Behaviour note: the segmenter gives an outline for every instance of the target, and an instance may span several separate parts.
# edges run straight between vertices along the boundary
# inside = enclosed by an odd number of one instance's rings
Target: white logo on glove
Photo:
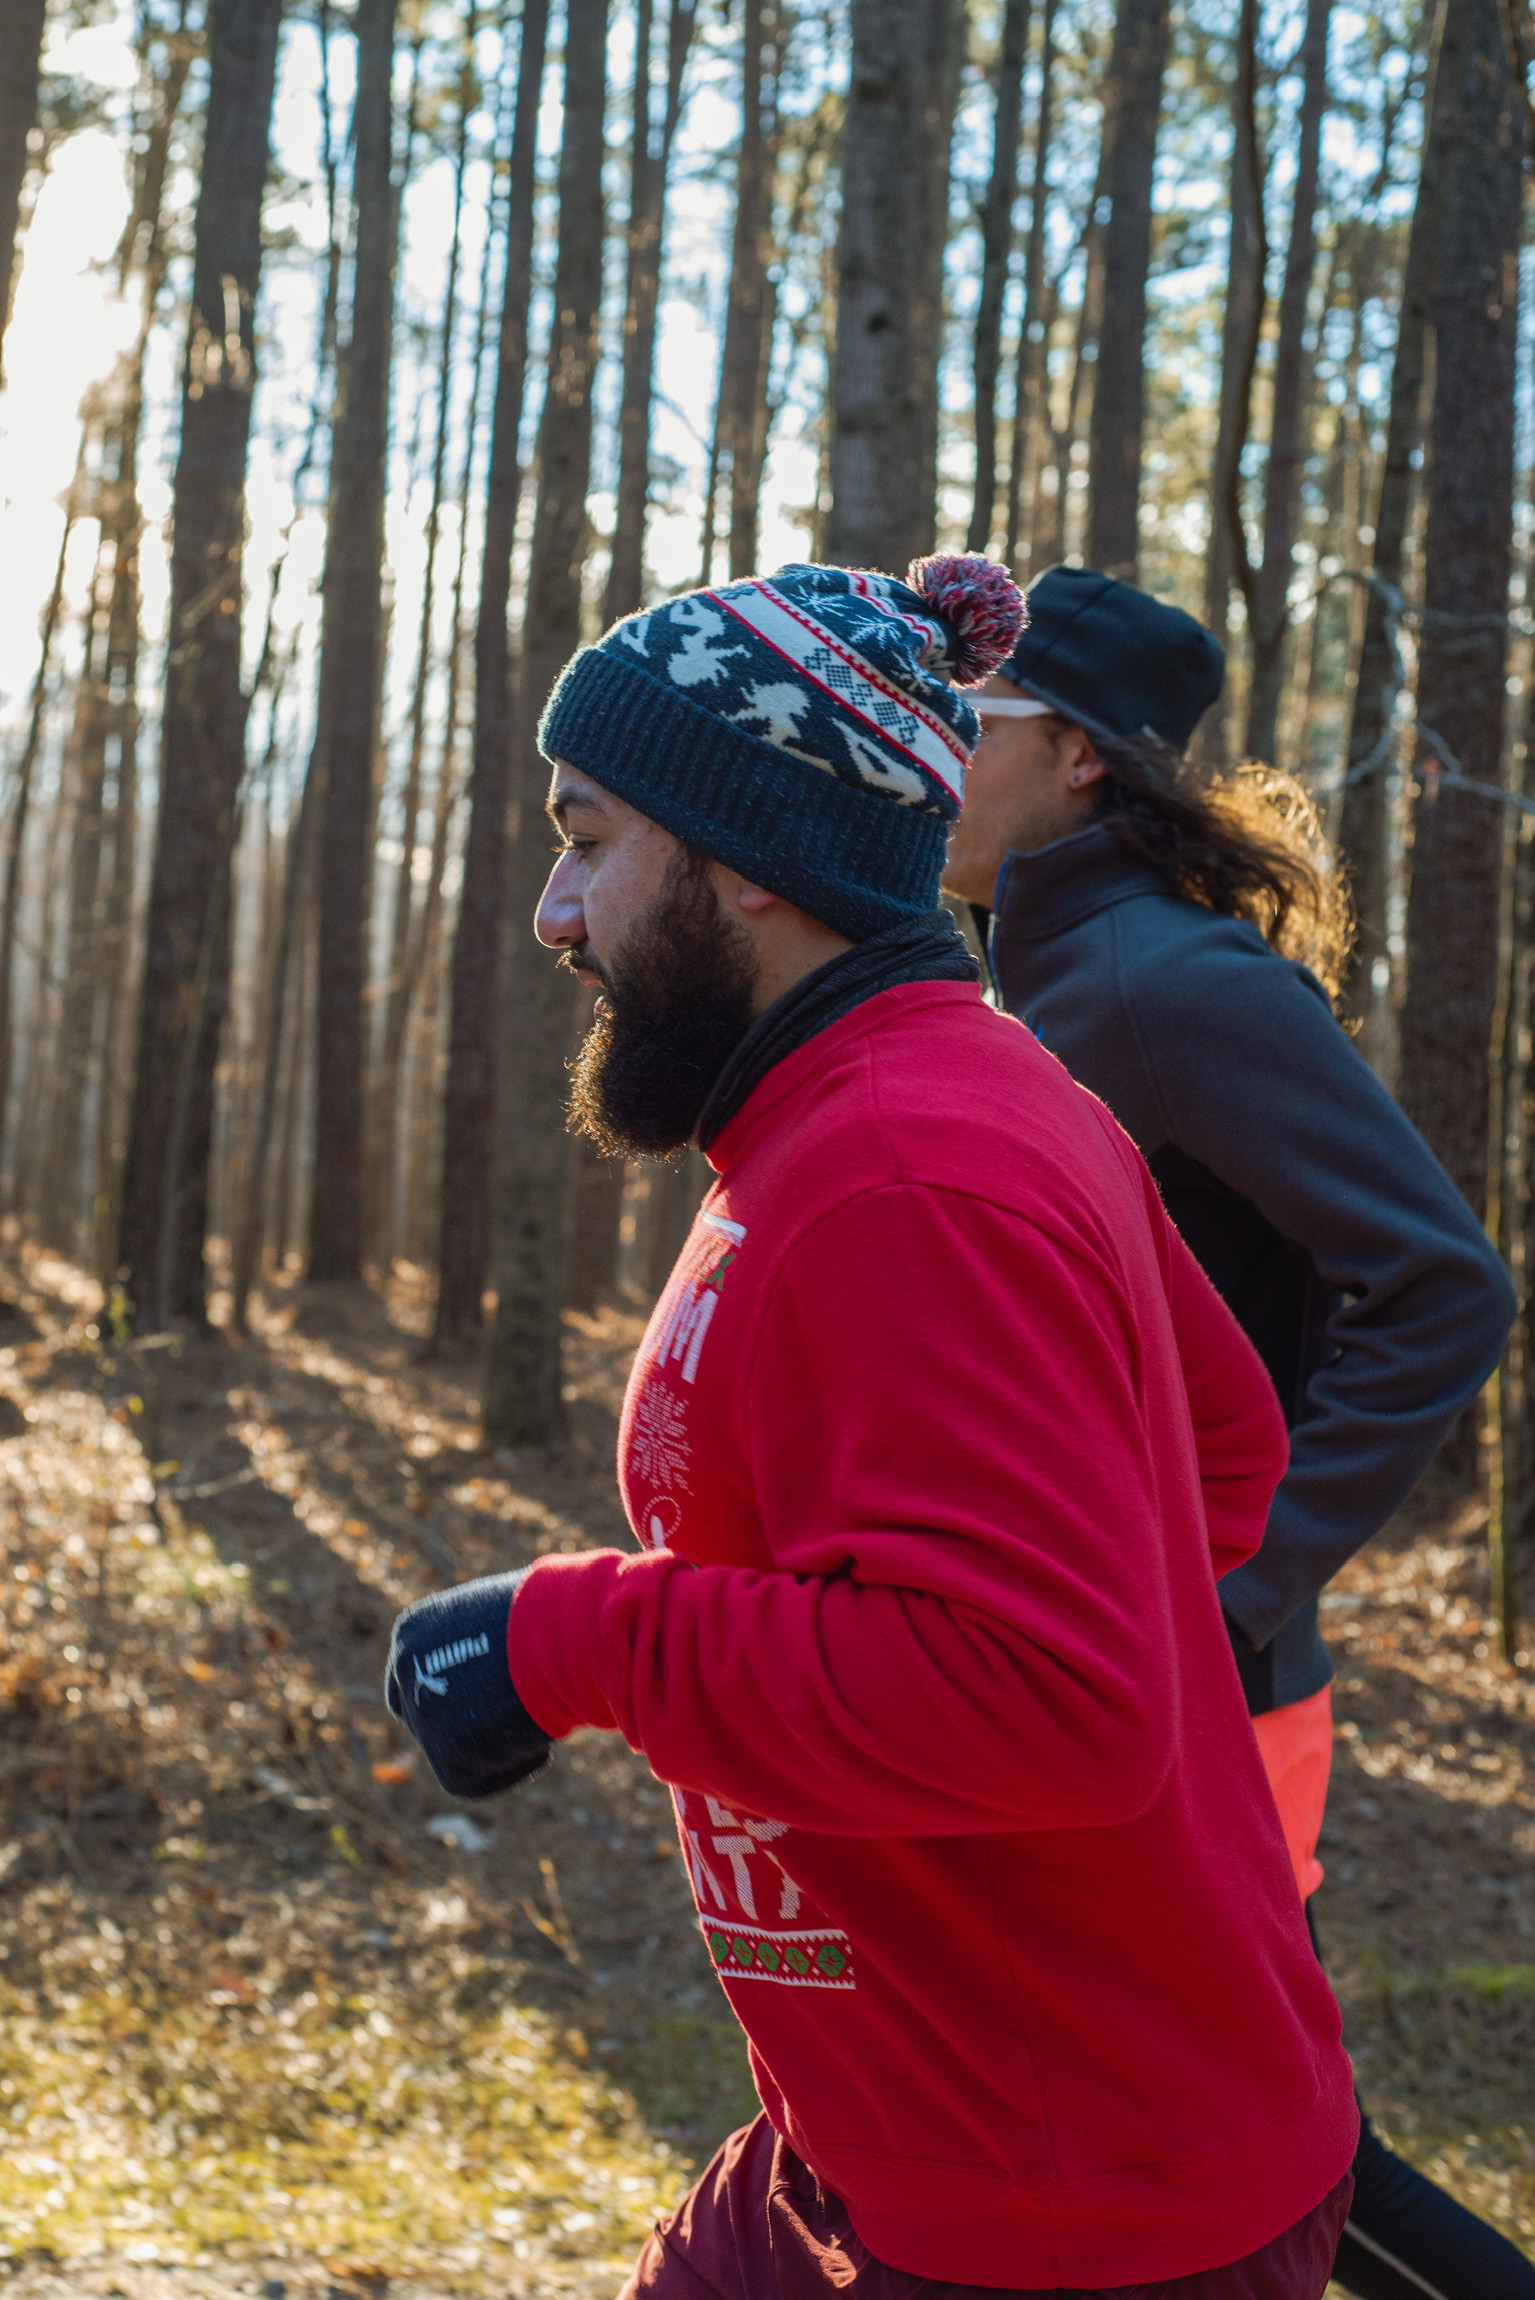
[[[445,1672],[466,1659],[488,1655],[491,1646],[488,1634],[483,1633],[476,1638],[465,1639],[435,1650],[423,1658],[414,1657],[416,1692],[427,1690],[443,1696],[448,1690]]]

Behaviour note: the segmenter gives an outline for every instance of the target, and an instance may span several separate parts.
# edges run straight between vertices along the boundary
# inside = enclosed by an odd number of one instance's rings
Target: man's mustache
[[[572,974],[583,972],[596,974],[605,992],[611,991],[606,972],[586,942],[579,945],[567,947],[561,954],[557,963],[564,969]]]

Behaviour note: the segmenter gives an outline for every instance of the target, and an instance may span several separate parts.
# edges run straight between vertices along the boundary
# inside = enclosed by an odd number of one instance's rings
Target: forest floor
[[[270,1295],[247,1342],[114,1339],[89,1280],[60,1259],[14,1253],[0,1274],[0,1609],[0,2242],[15,2300],[257,2300],[318,2291],[372,2300],[464,2292],[602,2300],[654,2218],[752,2101],[741,2042],[699,1939],[663,1793],[611,1737],[577,1735],[528,1792],[492,1808],[457,1808],[410,1759],[379,1696],[389,1625],[399,1605],[449,1580],[625,1535],[612,1473],[616,1407],[640,1321],[614,1312],[569,1321],[572,1444],[556,1459],[479,1450],[470,1366],[422,1360],[425,1292],[404,1273],[387,1304],[363,1289]],[[1480,1522],[1474,1510],[1422,1503],[1346,1574],[1325,1616],[1338,1657],[1338,1758],[1318,1919],[1367,2101],[1388,2137],[1535,2254],[1535,1670],[1506,1671],[1490,1646]]]

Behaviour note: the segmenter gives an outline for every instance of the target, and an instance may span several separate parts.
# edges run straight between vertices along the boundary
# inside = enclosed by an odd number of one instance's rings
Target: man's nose
[[[551,949],[561,950],[582,943],[586,937],[584,910],[577,888],[572,856],[561,854],[556,860],[539,902],[535,916],[535,933],[542,944]]]

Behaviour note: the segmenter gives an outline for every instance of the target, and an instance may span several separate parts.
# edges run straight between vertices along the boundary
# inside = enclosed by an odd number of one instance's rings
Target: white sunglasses
[[[1053,714],[1054,706],[1032,699],[1017,699],[981,696],[967,698],[978,715],[984,719],[989,717],[1023,719]]]

